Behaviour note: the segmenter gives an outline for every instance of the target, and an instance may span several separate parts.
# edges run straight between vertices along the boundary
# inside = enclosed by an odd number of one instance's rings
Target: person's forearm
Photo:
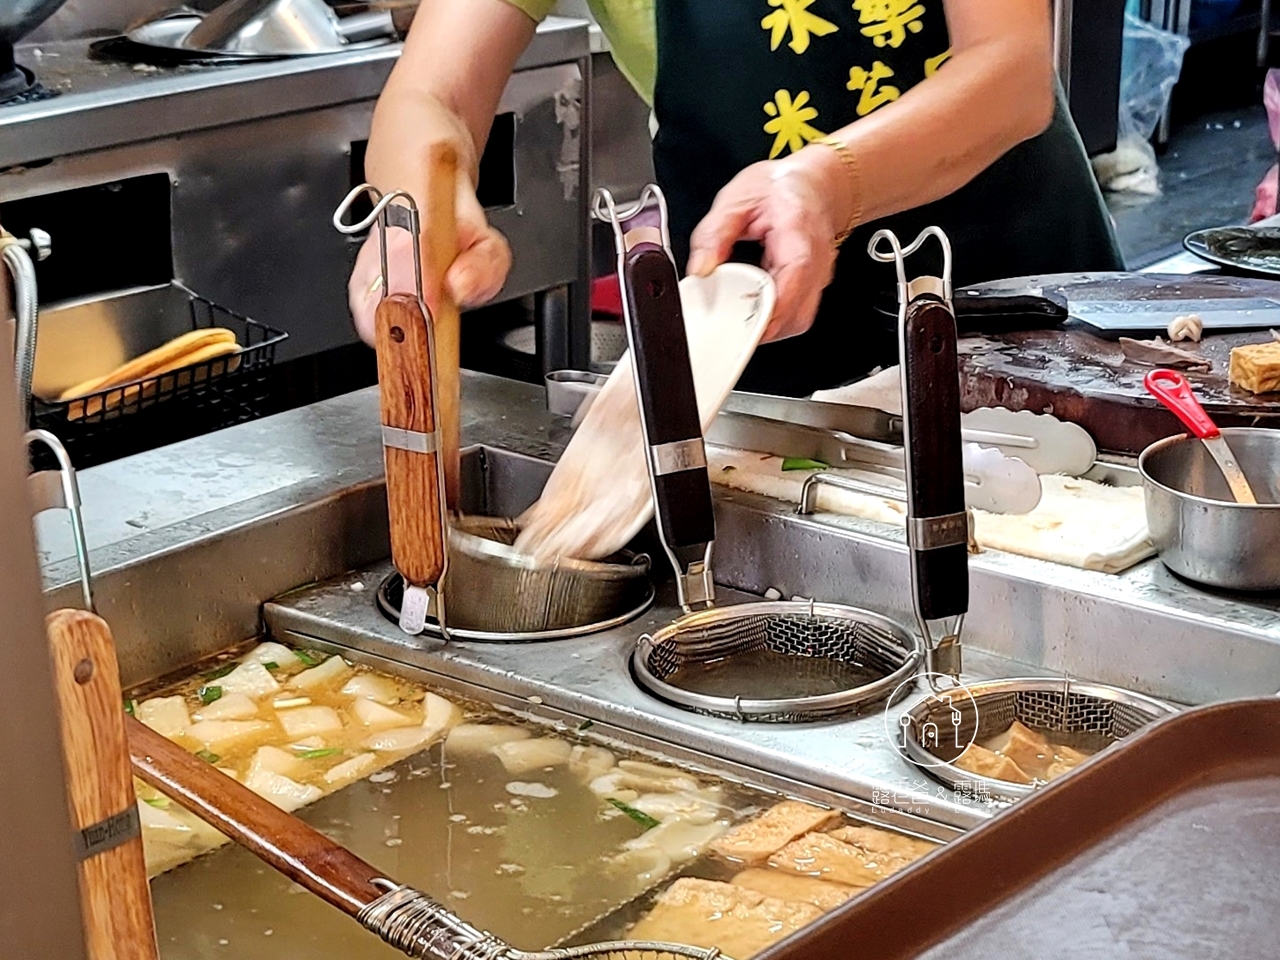
[[[498,102],[517,61],[533,37],[535,24],[526,14],[502,0],[430,0],[420,5],[401,57],[387,83],[383,96],[430,96],[460,118],[471,135],[474,155],[468,159],[474,165],[483,151]]]
[[[935,201],[961,188],[1015,145],[1044,131],[1053,114],[1054,88],[1050,37],[1032,25],[1030,29],[985,37],[959,48],[934,76],[912,88],[897,100],[831,135],[847,145],[856,162],[857,176],[850,179],[846,209],[857,212],[862,223]],[[824,149],[826,164],[841,162],[832,150]]]

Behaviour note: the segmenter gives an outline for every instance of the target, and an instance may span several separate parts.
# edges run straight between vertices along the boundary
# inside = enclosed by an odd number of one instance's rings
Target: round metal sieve
[[[639,641],[631,659],[636,681],[654,696],[694,712],[747,721],[798,722],[822,719],[853,712],[868,704],[885,699],[918,669],[923,656],[922,641],[892,621],[871,612],[838,604],[801,601],[761,601],[690,613]],[[779,696],[722,696],[689,688],[683,680],[705,666],[721,667],[733,660],[763,651],[791,658],[807,658],[855,667],[869,679],[844,689],[806,695],[795,691]],[[781,676],[764,670],[752,686],[782,681]]]
[[[649,576],[650,562],[648,555],[624,551],[604,561],[561,559],[548,565],[512,549],[518,528],[512,520],[480,517],[460,517],[451,524],[448,533],[449,563],[442,588],[447,604],[448,634],[456,639],[517,642],[542,641],[584,635],[620,625],[641,614],[652,603],[654,592]],[[379,609],[395,622],[399,620],[404,580],[394,572],[381,583],[376,595]],[[429,619],[426,630],[439,634],[438,623]]]
[[[1109,685],[1050,678],[1013,678],[966,685],[928,695],[902,716],[902,748],[909,760],[949,787],[962,791],[979,789],[997,799],[1014,800],[1030,795],[1044,783],[1020,784],[983,776],[961,768],[953,763],[969,743],[979,743],[1006,731],[1015,719],[1067,746],[1095,750],[1128,736],[1149,723],[1176,712],[1176,708],[1157,699]]]

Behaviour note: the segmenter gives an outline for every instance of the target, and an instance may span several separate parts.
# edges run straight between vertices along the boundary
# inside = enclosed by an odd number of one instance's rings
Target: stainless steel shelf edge
[[[341,53],[232,66],[134,70],[130,65],[86,60],[83,53],[89,42],[77,40],[19,46],[17,60],[32,68],[46,85],[63,92],[56,98],[0,109],[0,168],[220,126],[376,98],[400,53],[400,43]],[[590,55],[588,23],[581,19],[555,17],[546,19],[516,66],[521,70],[584,59]],[[76,63],[74,72],[63,65]]]

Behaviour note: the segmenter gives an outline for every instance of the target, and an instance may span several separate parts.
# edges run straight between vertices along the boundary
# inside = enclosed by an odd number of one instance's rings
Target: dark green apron
[[[689,234],[709,209],[718,190],[753,161],[786,156],[809,141],[884,107],[944,66],[950,47],[942,0],[656,0],[658,64],[654,104],[658,127],[654,148],[656,175],[669,200],[673,244],[679,264],[687,261]],[[894,323],[872,305],[893,303],[893,267],[872,262],[866,252],[868,238],[880,227],[890,227],[907,243],[925,226],[937,224],[947,232],[954,249],[954,280],[957,286],[1026,274],[1123,269],[1113,231],[1078,135],[1060,99],[1048,131],[1016,147],[963,188],[942,200],[859,227],[844,245],[813,327],[805,335],[760,347],[739,388],[798,396],[856,380],[877,366],[897,362]],[[743,244],[735,259],[759,259],[759,249]]]

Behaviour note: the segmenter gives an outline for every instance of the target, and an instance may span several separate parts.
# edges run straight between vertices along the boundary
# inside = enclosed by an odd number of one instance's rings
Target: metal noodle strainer
[[[439,449],[436,355],[431,321],[423,299],[419,213],[413,199],[401,190],[384,195],[365,183],[351,191],[334,214],[334,226],[345,235],[356,235],[378,223],[382,297],[375,316],[392,558],[396,571],[381,584],[376,597],[379,608],[409,634],[433,633],[470,640],[533,641],[575,636],[617,626],[645,611],[654,598],[647,555],[625,552],[603,561],[537,560],[512,549],[517,529],[509,519],[458,517],[450,524],[444,494],[444,471]],[[390,293],[387,234],[391,226],[407,230],[413,238],[415,294]],[[354,202],[367,193],[376,202],[371,213],[356,224],[343,221]]]
[[[1042,784],[1018,784],[976,774],[954,764],[969,744],[1002,734],[1017,720],[1068,747],[1096,750],[1174,710],[1158,700],[1112,686],[1050,678],[1017,678],[961,685],[961,630],[969,602],[967,532],[964,502],[956,328],[950,301],[950,248],[944,234],[936,227],[925,230],[905,251],[892,231],[880,230],[871,240],[869,251],[875,259],[896,264],[900,305],[900,339],[908,499],[907,530],[916,618],[927,643],[927,675],[932,692],[900,717],[903,754],[924,771],[954,789],[1010,800],[1025,796]],[[905,280],[905,261],[932,234],[943,244],[944,276]],[[940,638],[935,641],[931,621],[943,621]],[[839,477],[819,481],[842,484]]]
[[[684,617],[641,639],[632,655],[632,670],[639,684],[657,697],[696,712],[744,720],[783,722],[816,720],[851,712],[888,696],[917,671],[922,658],[921,643],[904,628],[877,614],[841,604],[804,601],[765,601],[715,608],[711,560],[715,531],[712,498],[676,272],[667,231],[665,205],[657,188],[649,187],[663,217],[658,243],[651,227],[628,232],[623,225],[641,212],[639,203],[620,212],[606,190],[597,194],[596,209],[614,228],[624,309],[659,537],[676,573],[676,586]]]
[[[1050,734],[1057,744],[1094,752],[1177,710],[1173,707],[1153,698],[1119,688],[1063,678],[1013,678],[970,684],[956,690],[958,697],[926,697],[902,715],[903,746],[908,758],[946,785],[961,792],[979,792],[998,799],[1015,800],[1031,794],[1043,783],[1021,784],[984,776],[961,768],[954,763],[970,742],[980,742],[1004,733],[1015,720],[1036,731]]]
[[[520,529],[512,520],[474,516],[456,516],[448,532],[449,564],[445,587],[449,597],[449,634],[459,639],[487,641],[531,642],[580,636],[621,625],[639,615],[651,604],[655,594],[649,575],[651,561],[647,554],[624,551],[602,562],[560,558],[551,563],[535,560],[511,548]],[[398,621],[403,592],[403,578],[396,572],[383,580],[376,595],[379,608],[390,618]]]

